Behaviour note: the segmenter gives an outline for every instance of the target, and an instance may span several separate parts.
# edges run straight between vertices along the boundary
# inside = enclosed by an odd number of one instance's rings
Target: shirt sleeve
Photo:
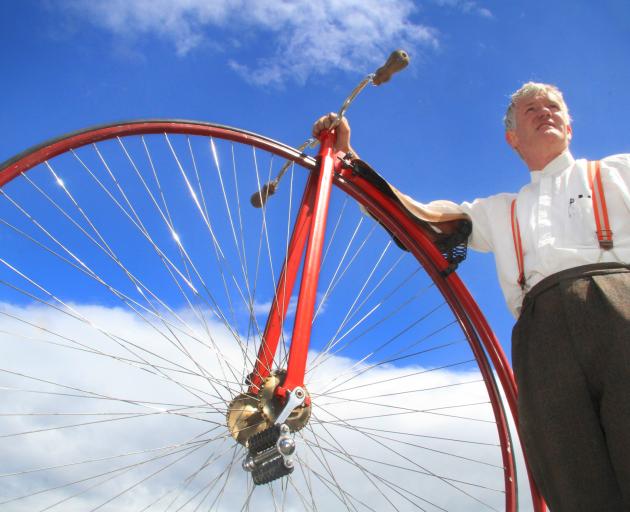
[[[630,154],[618,154],[606,158],[602,160],[604,167],[610,169],[608,177],[619,189],[626,199],[628,198],[630,187]]]
[[[511,202],[516,196],[516,194],[501,193],[487,198],[476,199],[471,202],[464,202],[460,204],[461,209],[471,218],[473,227],[472,232],[468,242],[470,247],[475,250],[482,252],[496,252],[497,246],[497,236],[504,237],[509,235],[511,239],[511,233],[499,233],[505,225],[507,219],[509,223],[510,207]]]

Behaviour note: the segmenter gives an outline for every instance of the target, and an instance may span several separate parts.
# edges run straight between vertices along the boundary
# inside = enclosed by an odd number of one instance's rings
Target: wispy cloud
[[[253,307],[253,313],[257,316],[261,315],[265,316],[269,315],[272,303],[272,300],[262,302],[254,302]],[[292,316],[295,312],[297,304],[297,296],[293,295],[290,298],[289,305],[287,311],[287,317]]]
[[[204,326],[188,321],[189,335],[179,334],[175,344],[132,314],[116,308],[73,305],[77,318],[90,318],[89,324],[40,306],[21,307],[1,304],[0,330],[2,411],[0,433],[9,436],[2,440],[4,486],[1,500],[35,492],[31,498],[17,501],[14,510],[36,509],[68,498],[63,510],[89,510],[116,496],[116,510],[137,510],[159,498],[181,505],[206,493],[221,503],[212,509],[238,510],[247,498],[248,476],[238,467],[244,453],[226,434],[224,401],[238,393],[244,369],[235,362],[244,358],[251,363],[255,346],[236,346],[233,334],[214,321],[206,326],[213,339],[203,340]],[[494,423],[487,423],[491,416],[483,384],[474,372],[383,364],[368,368],[369,362],[331,355],[321,360],[312,352],[309,359],[321,361],[307,375],[306,385],[314,400],[311,423],[296,436],[300,465],[288,487],[286,509],[304,509],[303,496],[311,492],[322,501],[320,510],[339,510],[340,498],[328,488],[329,475],[342,484],[344,493],[380,510],[386,508],[385,493],[393,486],[404,500],[421,498],[460,510],[486,510],[469,493],[499,508],[504,498],[501,492],[487,490],[501,484],[502,470]],[[274,495],[259,487],[255,500],[263,511],[274,508]],[[235,465],[232,471],[220,473],[225,463]],[[218,477],[220,485],[211,485]]]
[[[465,13],[475,14],[485,18],[494,18],[493,13],[487,8],[480,6],[478,2],[473,0],[433,0],[434,3],[441,7],[448,7],[458,9]]]
[[[272,304],[272,300],[261,302],[254,302],[253,307],[253,313],[257,316],[262,315],[266,317],[270,313],[270,309]],[[316,310],[321,314],[325,312],[326,306],[326,302],[321,303],[324,299],[324,294],[321,292],[317,292],[316,297]],[[297,306],[297,295],[292,295],[290,298],[289,305],[287,311],[287,317],[292,317],[295,313]]]
[[[170,41],[175,47],[177,54],[184,56],[204,41],[204,27],[225,25],[233,13],[239,8],[240,2],[219,1],[215,2],[198,1],[144,0],[127,1],[123,0],[96,1],[84,0],[67,0],[64,5],[65,10],[73,15],[86,20],[111,32],[117,36],[133,40],[137,37],[150,34]]]
[[[371,66],[380,63],[391,50],[401,46],[411,52],[426,48],[435,48],[439,44],[437,30],[412,20],[417,8],[411,0],[329,0],[324,2],[268,0],[264,2],[253,0],[219,0],[211,2],[204,0],[115,0],[107,1],[69,0],[65,5],[67,11],[72,15],[86,20],[130,42],[142,36],[150,35],[171,42],[179,56],[184,56],[204,44],[219,45],[228,44],[217,40],[217,30],[228,35],[221,40],[236,38],[245,50],[262,38],[273,48],[268,55],[261,54],[254,63],[244,61],[238,54],[228,61],[228,65],[248,82],[257,85],[281,85],[289,81],[303,82],[313,75],[323,74],[332,69],[364,71]]]

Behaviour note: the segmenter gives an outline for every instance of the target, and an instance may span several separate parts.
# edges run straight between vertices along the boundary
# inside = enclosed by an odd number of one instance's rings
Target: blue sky
[[[413,58],[410,67],[382,88],[368,88],[349,109],[355,149],[398,188],[422,201],[444,198],[461,201],[505,191],[516,191],[529,180],[527,169],[504,142],[502,119],[510,94],[528,79],[553,83],[563,90],[574,121],[573,153],[576,157],[597,158],[630,150],[628,135],[630,75],[630,4],[627,0],[575,1],[393,0],[261,1],[143,0],[46,0],[0,2],[0,64],[3,69],[0,162],[46,139],[94,125],[128,119],[155,118],[184,118],[220,123],[258,132],[295,146],[309,137],[311,124],[320,114],[336,110],[351,90],[395,48],[404,47]],[[508,352],[513,319],[503,301],[491,255],[471,253],[459,271]],[[107,324],[137,327],[113,309],[102,312]],[[42,358],[43,372],[56,366]]]
[[[336,110],[349,91],[393,48],[404,46],[413,58],[410,68],[381,89],[369,88],[349,110],[356,150],[395,185],[422,201],[444,198],[460,201],[504,191],[515,191],[529,179],[525,168],[504,142],[501,121],[509,94],[527,80],[547,81],[563,88],[574,122],[573,151],[576,157],[598,158],[608,154],[630,151],[627,126],[630,110],[626,95],[630,85],[630,4],[623,0],[545,2],[443,0],[374,2],[290,2],[290,8],[280,2],[142,2],[86,2],[78,0],[2,2],[0,6],[3,81],[0,152],[1,160],[45,139],[88,126],[124,119],[163,117],[198,119],[242,127],[297,146],[308,137],[311,122],[321,113]],[[507,349],[512,320],[495,279],[492,256],[471,254],[460,272]]]

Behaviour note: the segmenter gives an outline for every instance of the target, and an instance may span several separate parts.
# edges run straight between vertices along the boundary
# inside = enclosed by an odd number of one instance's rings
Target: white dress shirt
[[[575,160],[570,152],[566,151],[554,159],[543,170],[531,172],[531,181],[516,194],[504,193],[460,205],[463,211],[472,218],[473,230],[469,242],[471,248],[483,252],[494,251],[499,281],[508,305],[514,316],[518,317],[525,293],[533,286],[546,277],[560,271],[577,266],[601,262],[615,262],[630,263],[630,154],[614,155],[601,160],[601,173],[614,245],[612,250],[605,251],[599,248],[588,177],[586,160]],[[517,212],[524,254],[524,267],[527,286],[523,291],[517,283],[518,270],[512,233],[510,207],[515,196],[517,200]]]

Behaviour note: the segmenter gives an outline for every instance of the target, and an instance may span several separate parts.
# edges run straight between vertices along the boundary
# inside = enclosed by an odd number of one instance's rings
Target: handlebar
[[[408,55],[404,50],[398,49],[391,53],[384,65],[377,69],[372,80],[375,85],[380,85],[390,80],[393,75],[406,67],[409,63],[410,59]]]
[[[389,81],[393,75],[406,67],[409,63],[410,59],[408,53],[401,49],[398,49],[391,53],[386,62],[373,73],[370,74],[359,83],[346,99],[339,110],[335,122],[328,128],[332,130],[339,124],[349,106],[363,89],[370,83],[377,86]],[[249,202],[256,208],[261,208],[266,202],[268,198],[274,194],[277,190],[279,183],[291,163],[287,161],[280,170],[276,178],[268,182],[252,195]],[[314,138],[310,138],[298,148],[301,151],[314,146],[319,142]]]

